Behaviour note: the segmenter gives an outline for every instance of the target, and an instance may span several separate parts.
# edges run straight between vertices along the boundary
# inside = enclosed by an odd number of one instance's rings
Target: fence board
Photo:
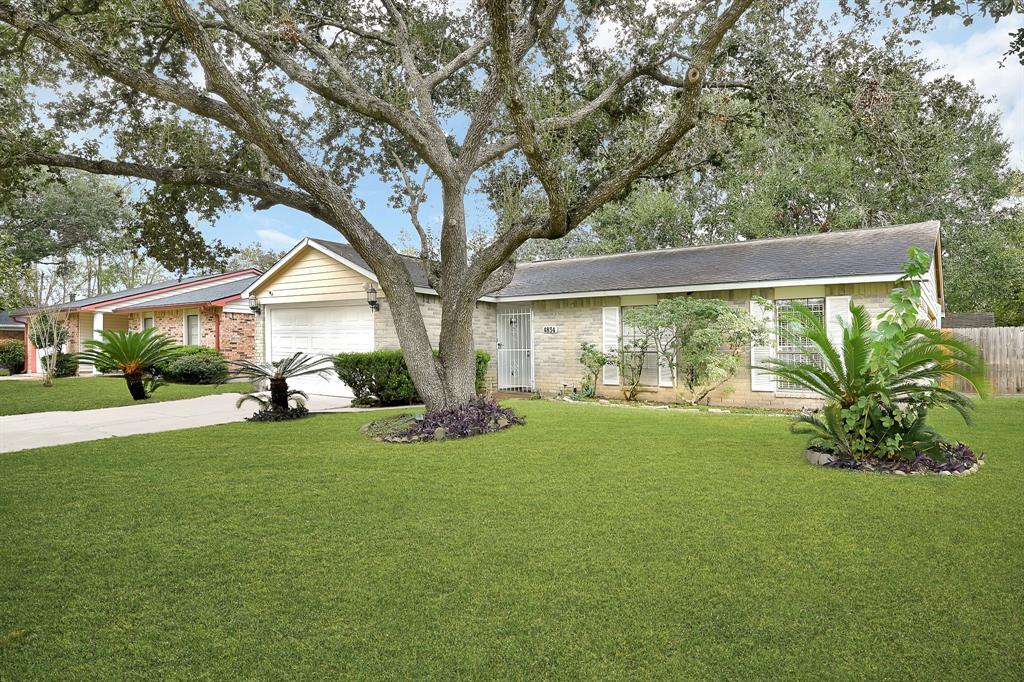
[[[953,328],[948,330],[977,344],[981,349],[986,361],[986,370],[992,395],[1017,395],[1024,394],[1024,327],[988,327],[986,328]],[[970,390],[964,381],[957,380],[955,386],[960,390]]]

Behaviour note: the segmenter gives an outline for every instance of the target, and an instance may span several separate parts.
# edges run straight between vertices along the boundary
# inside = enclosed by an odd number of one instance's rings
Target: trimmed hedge
[[[24,343],[16,339],[4,339],[0,341],[0,368],[6,369],[12,374],[20,373],[24,368],[26,354]]]
[[[385,406],[409,404],[421,402],[410,376],[402,352],[398,350],[380,350],[370,352],[337,354],[333,359],[337,374],[353,391],[356,404]],[[478,393],[483,390],[487,370],[490,360],[490,354],[482,351],[476,351],[476,388]]]
[[[220,382],[228,375],[228,369],[227,364],[222,354],[217,350],[203,346],[187,345],[176,348],[174,357],[159,364],[154,368],[158,374],[168,381],[179,383],[194,384],[211,384]]]

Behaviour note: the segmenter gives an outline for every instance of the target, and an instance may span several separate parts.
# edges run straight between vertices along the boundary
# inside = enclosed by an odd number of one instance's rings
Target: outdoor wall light
[[[379,304],[377,298],[377,291],[371,283],[366,288],[367,303],[371,310],[375,311],[379,311]]]
[[[250,295],[248,302],[250,309],[256,314],[260,314],[261,310],[261,306],[258,299],[255,295]]]

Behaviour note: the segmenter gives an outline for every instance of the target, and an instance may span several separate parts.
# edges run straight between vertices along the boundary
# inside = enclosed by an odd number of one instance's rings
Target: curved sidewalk
[[[218,394],[190,399],[80,411],[58,411],[5,416],[0,417],[0,453],[122,436],[177,430],[242,421],[256,408],[252,405],[236,409],[237,394]],[[347,411],[351,399],[323,396],[311,396],[307,405],[312,412]]]

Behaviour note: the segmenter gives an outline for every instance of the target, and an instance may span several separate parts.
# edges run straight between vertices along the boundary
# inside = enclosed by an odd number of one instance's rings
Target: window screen
[[[775,300],[778,347],[777,356],[781,360],[811,362],[820,367],[824,365],[823,359],[817,351],[814,345],[805,337],[797,333],[797,323],[790,319],[789,313],[798,305],[806,306],[823,324],[825,319],[825,298],[803,298]],[[779,390],[803,390],[800,386],[777,378]]]
[[[144,317],[143,322],[143,329],[148,329],[154,327],[154,317]]]

